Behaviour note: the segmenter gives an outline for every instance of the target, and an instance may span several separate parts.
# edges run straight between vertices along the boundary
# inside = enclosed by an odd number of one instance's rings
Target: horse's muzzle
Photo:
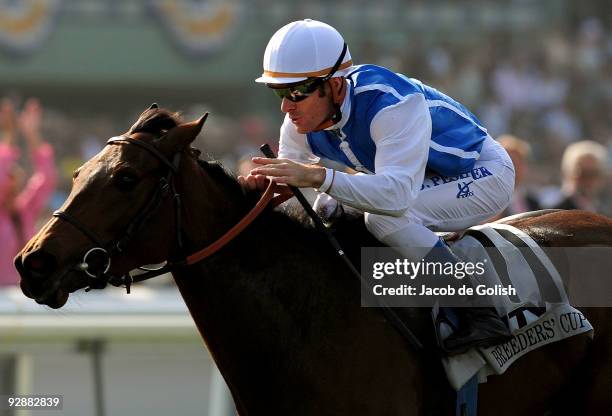
[[[52,279],[57,269],[57,262],[54,256],[40,249],[23,255],[23,253],[15,257],[14,261],[14,265],[21,277],[20,287],[24,295],[37,301],[38,303],[47,305],[53,308],[58,308],[64,305],[67,300],[68,293],[59,289],[57,282]]]
[[[20,255],[15,258],[15,266],[22,278],[34,281],[42,281],[55,272],[57,264],[55,257],[51,254],[41,249],[38,249],[24,256]]]

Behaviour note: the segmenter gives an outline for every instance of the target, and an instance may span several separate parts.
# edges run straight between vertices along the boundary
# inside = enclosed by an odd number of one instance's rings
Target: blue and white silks
[[[349,89],[350,113],[343,126],[339,130],[324,130],[307,134],[308,144],[315,155],[343,163],[359,171],[359,163],[371,173],[376,173],[375,165],[376,145],[372,139],[370,126],[381,110],[398,105],[414,94],[423,95],[431,117],[431,138],[427,163],[427,168],[443,175],[456,175],[471,170],[479,157],[483,142],[488,135],[486,130],[475,116],[461,104],[433,88],[384,68],[372,65],[362,65],[346,76],[350,85]],[[358,163],[341,148],[342,137],[347,142]]]

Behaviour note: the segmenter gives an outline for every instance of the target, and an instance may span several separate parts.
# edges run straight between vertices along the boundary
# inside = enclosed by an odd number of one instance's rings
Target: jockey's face
[[[334,110],[332,100],[331,88],[339,88],[344,79],[338,78],[332,78],[323,86],[324,90],[324,94],[319,90],[299,102],[294,102],[283,97],[281,104],[281,111],[289,116],[291,122],[295,125],[297,132],[303,134],[315,131],[319,125],[330,117]]]

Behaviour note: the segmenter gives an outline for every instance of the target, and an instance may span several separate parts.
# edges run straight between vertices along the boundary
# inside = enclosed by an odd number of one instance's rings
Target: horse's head
[[[71,193],[61,208],[26,245],[15,259],[15,265],[21,276],[21,288],[25,295],[51,307],[58,308],[66,303],[69,293],[84,287],[102,287],[110,276],[121,276],[140,265],[164,262],[176,249],[177,227],[175,223],[174,178],[181,164],[181,156],[190,153],[190,144],[200,132],[206,116],[197,121],[185,123],[175,114],[158,108],[155,104],[144,112],[127,133],[109,140],[103,150],[75,171]]]

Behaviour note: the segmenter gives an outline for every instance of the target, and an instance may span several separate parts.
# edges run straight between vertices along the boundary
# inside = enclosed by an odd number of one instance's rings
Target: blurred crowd
[[[47,205],[56,183],[56,171],[53,147],[43,139],[40,129],[42,114],[42,109],[38,100],[34,99],[27,100],[20,111],[16,108],[11,100],[5,98],[0,104],[0,285],[10,285],[18,283],[18,275],[13,266],[13,258],[17,253],[34,234],[37,227],[37,221]],[[29,154],[29,174],[21,164],[22,154]]]
[[[515,199],[503,215],[550,207],[585,209],[612,216],[612,116],[612,31],[596,18],[585,18],[570,27],[551,27],[541,32],[538,39],[531,42],[506,31],[490,34],[474,43],[440,42],[433,45],[418,45],[418,38],[402,50],[391,50],[383,45],[351,45],[355,62],[379,64],[423,81],[458,99],[478,116],[494,138],[498,139],[510,153],[517,171]],[[0,285],[16,284],[18,280],[11,263],[15,252],[34,234],[36,218],[48,218],[49,213],[59,207],[68,194],[73,170],[101,149],[106,139],[123,131],[145,106],[120,120],[97,113],[75,119],[56,108],[47,108],[35,99],[23,99],[17,95],[3,100],[0,114]],[[248,173],[251,166],[250,157],[257,154],[257,145],[276,140],[280,120],[247,114],[238,117],[214,113],[213,123],[207,123],[205,138],[199,138],[195,145],[224,162],[227,168],[238,174]],[[184,117],[191,120],[209,109],[204,102],[185,109]]]
[[[567,145],[586,139],[596,141],[606,148],[609,154],[612,150],[612,33],[598,17],[585,17],[557,26],[544,26],[536,33],[520,33],[504,30],[485,34],[475,43],[450,39],[433,45],[418,45],[418,39],[406,50],[389,51],[380,45],[367,45],[368,57],[360,56],[359,61],[380,63],[412,77],[417,78],[458,99],[477,115],[494,138],[507,133],[520,137],[530,144],[530,160],[536,161],[530,173],[529,186],[540,189],[538,193],[544,206],[555,205],[563,195],[554,188],[562,182],[559,166]],[[607,205],[601,208],[608,214],[612,213],[609,181],[605,194]]]

